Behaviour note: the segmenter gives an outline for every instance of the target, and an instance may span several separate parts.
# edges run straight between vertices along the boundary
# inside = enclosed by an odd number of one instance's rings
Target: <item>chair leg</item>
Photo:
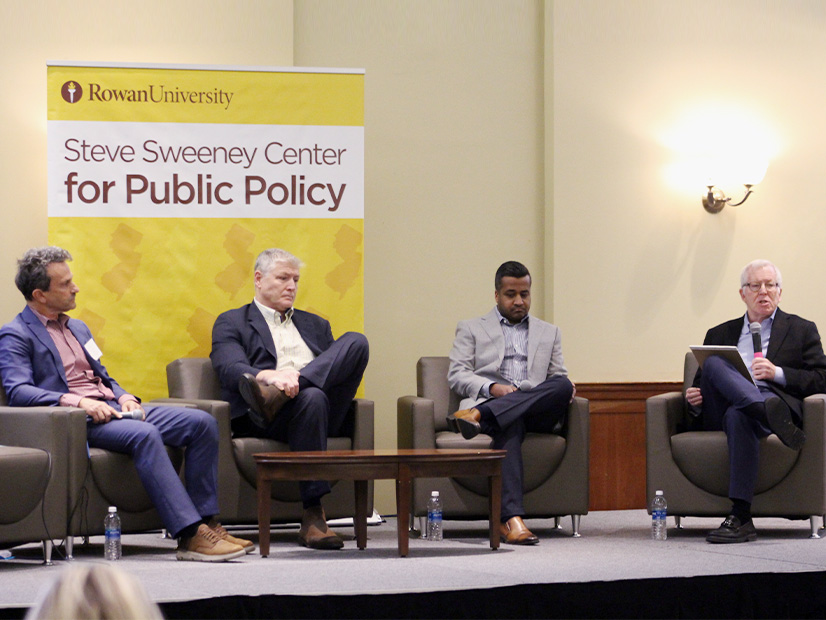
[[[572,520],[573,532],[573,537],[577,538],[582,536],[579,532],[580,525],[581,515],[571,515]]]
[[[562,528],[561,523],[561,517],[557,516],[558,517],[554,517],[554,525],[555,529],[560,529]]]
[[[421,538],[426,538],[427,534],[427,516],[420,516],[419,519],[420,534]]]
[[[73,536],[67,536],[65,540],[66,555],[66,559],[70,561],[74,559],[73,554]]]
[[[681,521],[682,517],[680,516],[675,516],[675,524],[677,529],[683,529],[682,523]]]
[[[49,566],[53,565],[52,559],[53,543],[50,539],[45,539],[42,541],[44,560],[44,565]]]
[[[819,526],[820,524],[816,520],[822,520],[823,517],[811,515],[810,518],[810,534],[809,539],[819,539],[820,537],[818,533]]]

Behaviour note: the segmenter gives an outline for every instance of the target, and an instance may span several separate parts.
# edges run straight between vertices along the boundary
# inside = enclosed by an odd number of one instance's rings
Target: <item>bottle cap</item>
[[[116,512],[116,507],[114,506],[109,506],[108,508],[108,512],[111,513],[112,513]]]
[[[664,495],[662,490],[657,490],[655,494],[655,495],[660,496]]]
[[[434,497],[439,497],[439,491],[432,491],[431,496]]]

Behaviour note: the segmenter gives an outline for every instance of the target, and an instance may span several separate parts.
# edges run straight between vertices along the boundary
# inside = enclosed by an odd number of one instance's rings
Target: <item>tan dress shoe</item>
[[[232,536],[219,522],[213,519],[207,526],[221,539],[228,542],[242,547],[248,554],[253,552],[255,548],[253,541]]]
[[[446,418],[449,428],[454,432],[460,432],[465,439],[471,439],[481,433],[481,414],[476,408],[470,408],[472,409],[460,410],[451,415]]]
[[[508,544],[521,545],[533,545],[539,542],[539,538],[529,530],[520,516],[514,516],[506,522],[500,524],[500,533],[502,541]]]
[[[254,376],[248,373],[244,373],[239,381],[239,391],[250,409],[264,418],[268,424],[274,420],[278,412],[290,399],[284,391],[274,386],[261,384]]]
[[[240,546],[222,539],[211,529],[205,524],[201,524],[193,537],[180,539],[176,553],[177,560],[191,561],[216,562],[231,560],[245,555],[245,550]]]
[[[304,546],[315,549],[332,550],[341,549],[343,546],[343,540],[327,526],[325,515],[322,506],[316,506],[304,510],[301,527],[299,533],[299,542]]]

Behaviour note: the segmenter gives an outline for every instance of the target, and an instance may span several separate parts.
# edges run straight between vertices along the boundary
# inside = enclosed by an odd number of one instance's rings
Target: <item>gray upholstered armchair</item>
[[[562,435],[528,433],[523,445],[524,471],[524,503],[528,518],[556,518],[557,527],[562,516],[571,514],[574,536],[579,536],[580,517],[588,513],[589,495],[589,401],[576,397],[569,407],[567,423]],[[398,399],[397,418],[398,447],[422,449],[447,448],[485,449],[491,447],[492,439],[483,433],[470,441],[448,430],[445,417],[458,409],[459,397],[450,390],[447,380],[449,361],[448,357],[423,357],[417,363],[417,396],[405,396]],[[415,517],[425,518],[427,501],[432,490],[438,490],[442,498],[444,519],[488,519],[487,482],[480,478],[413,479],[411,526]]]
[[[675,516],[678,528],[684,516],[707,516],[726,517],[732,504],[728,498],[729,465],[726,438],[723,431],[687,431],[690,420],[684,394],[691,385],[697,369],[697,363],[692,353],[685,356],[683,390],[649,398],[646,403],[647,495],[650,499],[658,489],[663,490],[668,502],[668,513]],[[807,441],[799,452],[786,448],[774,434],[761,440],[758,478],[751,513],[757,517],[810,518],[812,536],[816,537],[820,518],[826,511],[826,471],[823,464],[826,459],[826,395],[818,394],[804,399],[803,420]]]
[[[209,407],[219,424],[219,503],[221,521],[226,524],[248,524],[257,522],[256,467],[253,457],[254,453],[289,451],[289,445],[273,440],[253,437],[233,438],[231,433],[229,403],[220,400],[220,385],[209,358],[180,358],[167,365],[167,375],[170,400],[193,403],[201,408]],[[352,437],[336,437],[328,439],[328,450],[374,449],[374,402],[355,398],[352,409],[354,420]],[[274,482],[272,488],[271,521],[292,523],[301,521],[302,509],[297,482]],[[353,481],[338,481],[333,484],[333,491],[323,499],[326,516],[330,519],[352,517],[355,513]],[[368,510],[372,511],[372,482]]]

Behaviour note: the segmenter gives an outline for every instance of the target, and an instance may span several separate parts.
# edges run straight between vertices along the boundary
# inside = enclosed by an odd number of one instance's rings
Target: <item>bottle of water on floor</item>
[[[104,521],[105,533],[105,560],[119,560],[121,557],[121,522],[115,506],[110,506]]]
[[[651,509],[652,519],[652,538],[655,540],[667,540],[666,518],[667,514],[667,503],[662,490],[657,490],[653,500]]]
[[[432,491],[431,496],[428,502],[427,527],[426,538],[430,541],[442,541],[443,537],[442,528],[442,507],[440,497],[438,491]]]

